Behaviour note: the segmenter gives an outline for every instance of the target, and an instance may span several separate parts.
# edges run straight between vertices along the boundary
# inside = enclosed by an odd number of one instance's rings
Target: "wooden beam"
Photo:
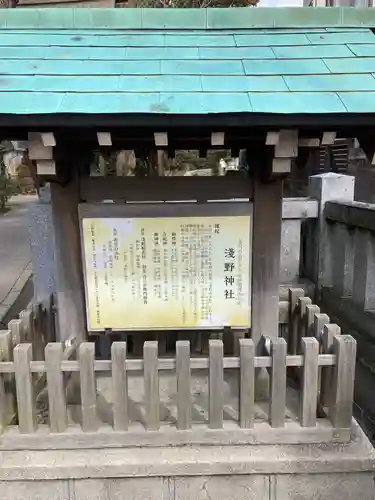
[[[212,132],[211,137],[211,145],[214,146],[224,146],[225,138],[225,133],[223,132]]]
[[[80,180],[80,198],[85,201],[100,201],[108,199],[130,201],[171,201],[194,200],[221,200],[237,198],[250,198],[251,192],[252,180],[245,176],[240,174],[234,176],[212,177],[174,177],[152,178],[120,177],[109,177],[103,178],[85,177]]]
[[[336,132],[331,132],[325,131],[327,132],[324,132],[322,137],[321,144],[323,146],[331,145],[334,144],[337,134]]]
[[[165,132],[155,132],[154,134],[155,146],[160,147],[167,147],[168,145],[168,134]]]
[[[41,138],[44,146],[47,147],[52,147],[56,146],[56,140],[54,134],[55,133],[49,132],[47,133],[41,133]]]
[[[263,334],[274,338],[278,338],[279,308],[279,279],[282,209],[282,180],[278,179],[271,183],[264,184],[255,178],[253,196],[254,201],[253,232],[252,273],[252,307],[251,311],[252,317],[252,338],[257,347]]]
[[[70,338],[81,340],[86,339],[86,328],[83,278],[81,256],[81,247],[78,214],[78,178],[73,178],[65,187],[55,183],[51,183],[51,199],[53,222],[54,249],[56,272],[56,290],[58,329],[57,335],[59,340],[64,341]]]
[[[112,142],[111,133],[107,132],[97,132],[97,134],[98,144],[101,146],[112,146]]]

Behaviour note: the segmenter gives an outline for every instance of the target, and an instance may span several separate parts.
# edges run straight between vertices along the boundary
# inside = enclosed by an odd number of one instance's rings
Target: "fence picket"
[[[315,316],[316,314],[320,314],[320,309],[317,305],[313,304],[309,304],[306,306],[305,321],[305,333],[304,337],[313,337],[314,335],[314,322]]]
[[[95,347],[94,343],[83,342],[79,347],[79,358],[80,378],[81,400],[82,424],[82,428],[84,432],[96,431],[98,428],[98,422],[96,402],[96,385],[94,368],[95,352]]]
[[[32,379],[32,374],[30,368],[30,363],[32,360],[32,344],[18,344],[14,350],[14,363],[16,387],[18,415],[19,431],[22,433],[33,433],[36,429],[36,411],[34,393]]]
[[[21,321],[22,321],[24,342],[28,342],[33,343],[34,339],[33,330],[32,315],[32,311],[29,309],[20,312],[19,316]],[[33,346],[33,353],[35,357],[35,353],[34,344]]]
[[[64,383],[64,375],[61,369],[61,364],[63,357],[63,345],[60,343],[48,343],[45,349],[45,358],[47,377],[49,419],[51,432],[56,433],[60,433],[66,430],[68,425],[66,399]]]
[[[329,324],[330,320],[329,316],[327,314],[319,313],[320,314],[315,314],[314,320],[313,331],[313,336],[317,339],[320,344],[322,344],[323,332],[324,326],[328,324]]]
[[[271,375],[270,378],[270,402],[269,415],[270,425],[273,427],[283,427],[285,423],[286,384],[286,362],[287,348],[285,340],[282,338],[271,338],[271,350],[272,366],[270,370]]]
[[[302,383],[301,406],[301,412],[300,421],[302,427],[312,427],[316,425],[317,400],[318,390],[318,368],[319,342],[313,337],[307,337],[302,339],[302,354],[304,355],[304,359]]]
[[[239,339],[240,353],[240,428],[252,428],[254,421],[254,380],[255,376],[254,367],[254,361],[255,349],[254,342],[250,339]]]
[[[213,339],[209,341],[209,427],[213,429],[222,428],[223,424],[223,347],[223,343],[221,340]]]
[[[298,335],[299,313],[299,299],[304,296],[304,289],[295,288],[290,288],[288,292],[289,297],[288,314],[288,352],[293,355],[297,354],[298,344]]]
[[[23,342],[24,339],[23,330],[24,332],[22,320],[18,319],[18,320],[15,319],[8,322],[8,329],[11,331],[12,335],[12,340],[14,347],[22,342]]]
[[[356,357],[356,341],[351,335],[342,335],[340,336],[335,336],[333,340],[333,351],[336,356],[336,364],[334,367],[333,396],[329,413],[333,426],[337,428],[350,428],[351,426],[353,401]]]
[[[331,406],[332,399],[333,395],[333,383],[334,371],[333,366],[327,366],[321,368],[321,382],[320,403],[323,408],[327,408]],[[326,324],[323,329],[322,346],[322,354],[332,354],[333,350],[333,341],[334,337],[341,334],[341,328],[336,324]]]
[[[159,384],[158,361],[158,341],[148,341],[144,343],[143,351],[144,363],[144,378],[145,398],[146,420],[146,428],[149,430],[158,430],[160,426],[159,407]]]
[[[176,365],[177,387],[177,425],[178,429],[182,430],[191,428],[192,421],[191,412],[191,378],[190,355],[190,341],[176,341]]]
[[[112,370],[113,396],[113,411],[114,429],[117,431],[124,431],[128,430],[129,421],[128,420],[128,390],[126,366],[127,348],[126,342],[114,342],[111,348]]]
[[[306,316],[307,306],[312,304],[311,298],[307,297],[301,297],[298,301],[299,316],[298,329],[297,349],[297,353],[299,352],[301,343],[301,339],[306,336]]]

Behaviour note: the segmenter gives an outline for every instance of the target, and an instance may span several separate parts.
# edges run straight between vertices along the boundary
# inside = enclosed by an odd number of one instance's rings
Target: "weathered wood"
[[[9,361],[13,360],[13,351],[12,332],[9,330],[0,330],[0,358],[4,361]]]
[[[305,335],[303,336],[309,337],[313,337],[314,335],[314,324],[315,316],[316,314],[320,314],[320,308],[316,305],[312,304],[308,304],[307,306],[306,304],[305,323]]]
[[[84,288],[82,276],[81,249],[78,214],[77,208],[79,199],[78,188],[78,179],[74,178],[67,185],[63,186],[57,183],[51,183],[51,200],[53,220],[53,230],[54,250],[56,266],[56,290],[58,329],[58,339],[64,341],[70,338],[76,338],[83,341],[86,336],[86,327],[84,299]]]
[[[320,402],[323,407],[330,407],[332,402],[333,394],[334,370],[333,366],[328,366],[321,369],[321,383]],[[328,324],[324,325],[322,341],[322,352],[325,354],[331,354],[333,351],[333,341],[336,336],[341,334],[341,330],[339,326],[335,324]]]
[[[159,402],[160,398],[159,393],[158,353],[158,341],[149,341],[144,343],[143,353],[144,363],[144,386],[145,394],[146,426],[147,430],[158,430],[160,426],[159,407]]]
[[[314,337],[306,337],[302,339],[302,353],[304,356],[304,361],[302,383],[301,406],[301,412],[300,419],[302,427],[312,427],[316,425],[317,400],[318,390],[318,365],[319,343]]]
[[[323,336],[324,326],[329,324],[330,320],[328,315],[323,313],[318,313],[320,314],[315,314],[314,319],[313,332],[313,336],[320,342],[318,343],[322,343]]]
[[[282,219],[297,219],[318,218],[318,201],[310,198],[283,198],[282,215]]]
[[[43,314],[44,316],[42,304],[39,302],[34,304],[33,304],[32,308],[33,322],[34,327],[33,332],[33,356],[37,359],[44,359],[44,327]]]
[[[307,336],[306,333],[306,316],[307,306],[312,304],[311,298],[307,297],[302,297],[298,299],[299,320],[298,329],[298,335],[297,350],[301,349],[300,348],[301,338]]]
[[[272,365],[270,371],[271,375],[270,380],[270,391],[269,414],[269,419],[271,427],[281,427],[285,425],[285,413],[286,391],[286,362],[287,348],[286,341],[281,338],[271,338],[271,351]]]
[[[335,336],[333,340],[333,351],[336,356],[336,364],[334,368],[333,391],[333,395],[329,412],[330,418],[334,427],[341,428],[351,428],[354,387],[355,372],[356,352],[356,341],[349,335],[342,335],[340,336]]]
[[[20,319],[22,322],[23,326],[24,338],[25,342],[28,342],[33,343],[34,337],[34,330],[33,313],[31,309],[28,309],[21,311],[19,315]],[[33,355],[35,355],[35,350],[33,344]]]
[[[224,378],[223,363],[223,342],[220,340],[210,340],[209,343],[209,427],[212,429],[218,429],[223,427],[223,382]]]
[[[6,392],[5,387],[5,376],[1,374],[0,375],[0,431],[1,433],[8,423],[8,404]],[[0,353],[0,362],[3,361],[2,355]]]
[[[5,427],[12,419],[15,414],[16,410],[14,375],[12,374],[0,374],[0,427]],[[13,360],[13,347],[12,334],[10,330],[2,330],[0,333],[0,362],[9,362]]]
[[[353,292],[354,264],[355,248],[355,241],[353,228],[340,223],[334,223],[334,234],[332,244],[333,245],[334,257],[332,264],[332,285],[337,294],[344,297],[352,296]]]
[[[304,290],[300,288],[290,288],[288,292],[289,297],[288,306],[288,354],[297,354],[298,348],[298,342],[299,338],[298,336],[299,314],[299,298],[304,297]]]
[[[161,427],[158,432],[145,432],[141,426],[134,426],[127,432],[115,432],[110,426],[105,426],[95,433],[84,433],[77,427],[72,427],[68,432],[60,434],[50,434],[47,428],[43,428],[43,440],[40,432],[29,435],[24,435],[12,432],[6,432],[1,436],[0,445],[0,451],[29,450],[67,450],[94,449],[98,450],[123,448],[130,452],[134,452],[134,448],[159,447],[169,446],[173,447],[202,445],[227,446],[250,445],[293,445],[326,443],[346,443],[350,441],[350,429],[334,429],[329,421],[319,418],[316,426],[303,428],[295,421],[287,421],[284,428],[273,428],[266,422],[256,422],[252,429],[242,429],[230,423],[222,429],[209,429],[202,424],[193,425],[192,429],[175,431],[168,426]]]
[[[181,430],[190,429],[192,424],[191,409],[192,405],[191,392],[191,379],[190,356],[190,341],[176,341],[176,365],[177,387],[177,428]]]
[[[8,324],[8,329],[11,331],[12,335],[12,341],[14,346],[18,345],[19,344],[23,341],[23,325],[22,320],[18,319],[13,319],[15,320],[11,320]]]
[[[239,339],[240,355],[240,428],[252,428],[254,423],[254,381],[255,377],[254,366],[254,361],[255,347],[253,341],[250,339]]]
[[[70,360],[61,362],[61,371],[71,373],[80,371],[79,361]],[[254,361],[255,368],[271,368],[272,364],[272,358],[268,356],[255,356]],[[173,358],[162,358],[158,360],[159,370],[175,370],[177,361]],[[205,358],[191,358],[191,369],[209,369],[209,359]],[[95,372],[106,372],[111,371],[111,360],[95,360],[94,365]],[[289,355],[286,359],[286,366],[291,367],[299,367],[303,366],[303,355]],[[128,359],[126,363],[127,371],[138,371],[143,370],[143,359]],[[319,357],[319,366],[331,366],[335,364],[336,360],[334,354],[321,354]],[[224,368],[234,369],[240,367],[240,360],[236,357],[225,357],[223,362]],[[46,372],[45,361],[33,361],[31,364],[31,373],[42,373]],[[5,362],[0,365],[0,373],[6,373],[10,374],[14,373],[14,362]]]
[[[251,191],[251,184],[248,178],[245,183],[243,177],[195,177],[166,177],[144,178],[128,177],[82,178],[80,184],[80,191],[81,199],[87,201],[99,201],[107,199],[133,201],[162,201],[203,200],[219,200],[241,198],[249,198]]]
[[[64,383],[64,375],[60,368],[63,357],[63,345],[60,343],[48,343],[45,349],[45,359],[47,374],[47,378],[49,419],[51,432],[58,433],[63,432],[67,429],[68,423],[67,414],[66,397]]]
[[[36,415],[35,398],[30,367],[30,363],[32,360],[32,344],[18,344],[14,350],[14,363],[16,386],[18,418],[19,431],[22,433],[33,433],[36,429]]]
[[[279,280],[282,210],[282,180],[276,180],[272,183],[264,184],[254,179],[254,196],[252,262],[252,318],[251,322],[252,338],[257,347],[263,335],[278,338],[279,302]]]
[[[84,432],[90,432],[98,430],[98,422],[96,402],[97,397],[96,394],[96,384],[94,368],[95,350],[95,345],[92,343],[88,343],[84,342],[79,347],[79,357],[80,379],[81,401],[82,423],[82,428]]]
[[[128,414],[128,385],[126,368],[127,346],[126,342],[114,342],[111,348],[112,370],[113,396],[113,413],[114,429],[117,431],[124,431],[128,430],[129,421]]]

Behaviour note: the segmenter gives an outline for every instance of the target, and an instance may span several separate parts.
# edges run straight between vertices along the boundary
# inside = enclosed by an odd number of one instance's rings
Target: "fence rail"
[[[0,362],[0,395],[5,395],[8,378],[14,376],[18,426],[9,425],[7,399],[0,396],[0,411],[3,433],[0,437],[0,449],[17,448],[22,444],[32,448],[97,446],[104,438],[109,446],[126,446],[137,441],[145,445],[204,443],[211,442],[216,444],[246,442],[290,443],[335,441],[344,442],[350,439],[356,344],[351,336],[340,335],[339,326],[329,323],[329,318],[298,289],[289,289],[289,338],[263,338],[263,351],[257,352],[251,339],[239,338],[239,356],[224,357],[223,341],[216,339],[210,339],[208,357],[192,357],[190,342],[186,340],[177,341],[175,358],[158,358],[158,341],[144,342],[142,359],[128,358],[126,342],[112,342],[110,360],[95,360],[95,344],[86,341],[78,346],[77,360],[65,360],[63,345],[52,341],[46,345],[43,359],[35,360],[33,345],[29,342],[19,343],[12,351],[12,359]],[[194,370],[207,371],[207,415],[203,422],[193,418],[193,384]],[[107,372],[112,390],[112,425],[103,424],[98,414],[98,377]],[[34,373],[47,375],[48,425],[37,425]],[[80,426],[70,420],[67,393],[67,374],[79,373],[80,413]],[[160,417],[163,406],[160,395],[160,380],[167,372],[177,386],[171,397],[174,406],[173,419],[167,423]],[[270,386],[265,419],[259,418],[255,395],[258,369],[267,369],[270,376]],[[143,372],[144,400],[142,404],[143,419],[135,421],[129,407],[134,404],[129,395],[131,379]],[[292,378],[298,385],[299,408],[294,418],[287,418],[288,406],[287,387]],[[226,374],[235,372],[239,385],[236,404],[229,409],[224,393],[227,389]],[[9,345],[14,335],[10,331],[2,333],[0,337]],[[229,410],[232,419],[225,418]]]

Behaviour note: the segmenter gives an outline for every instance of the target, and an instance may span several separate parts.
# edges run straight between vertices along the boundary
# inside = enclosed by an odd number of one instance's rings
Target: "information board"
[[[84,217],[81,222],[88,326],[88,331],[119,330],[186,329],[219,328],[226,326],[245,328],[250,327],[251,237],[251,215],[225,216],[145,217]]]

